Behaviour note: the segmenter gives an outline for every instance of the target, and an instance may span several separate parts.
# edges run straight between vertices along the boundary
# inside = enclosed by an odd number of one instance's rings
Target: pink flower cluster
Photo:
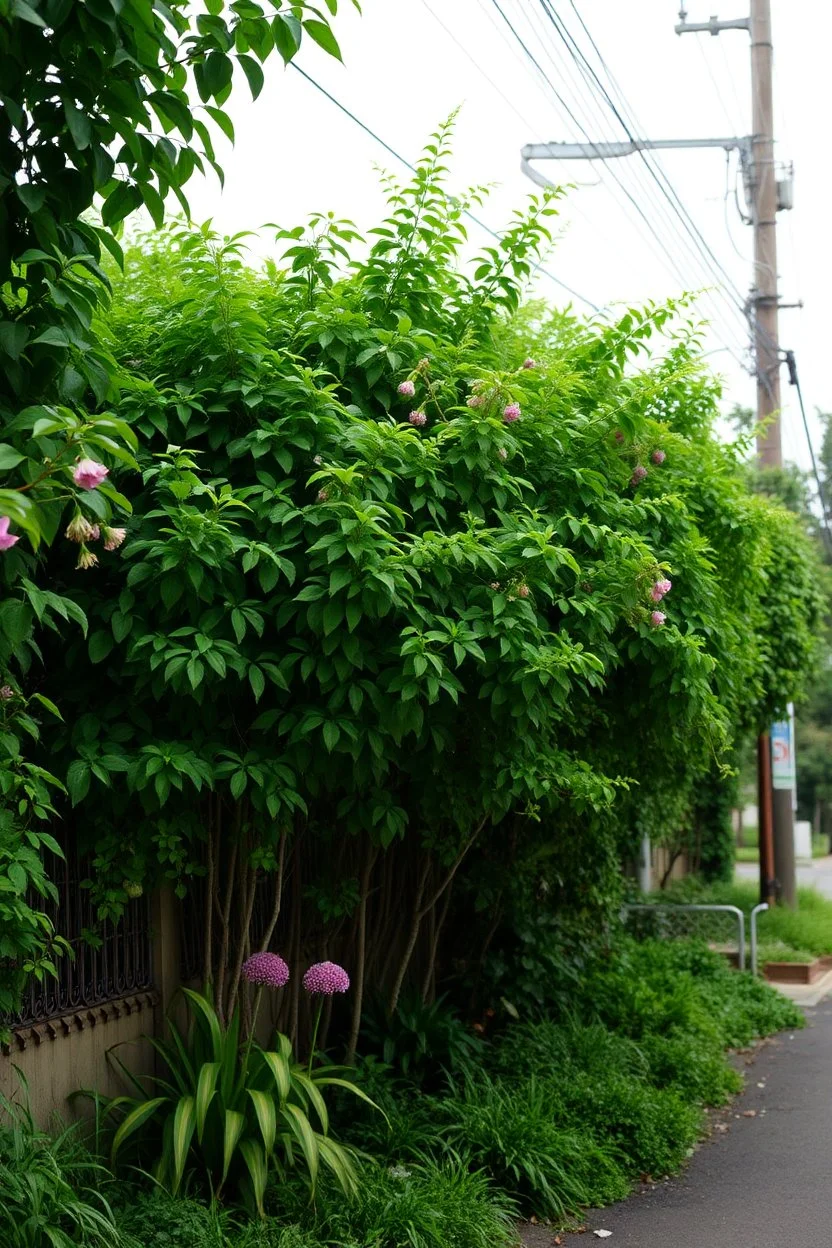
[[[109,474],[109,469],[100,463],[88,458],[82,458],[76,464],[73,471],[73,478],[76,485],[86,490],[92,490],[98,487]]]
[[[659,627],[665,623],[666,615],[662,611],[654,610],[651,614],[650,618],[652,627]]]
[[[473,409],[481,407],[485,401],[485,396],[481,394],[472,394],[466,401],[468,407]]]
[[[510,403],[503,409],[503,419],[505,423],[512,423],[520,419],[521,413],[520,405],[516,403]]]
[[[415,386],[412,380],[405,380],[400,383],[397,388],[399,394],[405,397],[412,397],[415,393]]]
[[[524,360],[522,367],[527,370],[535,369],[536,365],[535,360],[529,357]]]
[[[12,548],[19,540],[19,536],[8,533],[10,520],[8,516],[4,515],[0,517],[0,551],[4,551]]]
[[[409,416],[409,422],[413,425],[419,427],[424,426],[427,421],[427,415],[422,411],[412,411]]]
[[[672,582],[667,579],[663,579],[654,583],[650,591],[650,596],[653,602],[657,603],[661,601],[664,596],[672,590]]]
[[[657,449],[652,454],[651,458],[653,463],[660,466],[666,459],[666,454],[662,449]]]
[[[242,965],[242,974],[244,979],[251,984],[279,989],[284,987],[289,980],[290,974],[288,965],[280,955],[268,952],[260,952],[249,957]]]
[[[642,465],[637,465],[634,469],[630,481],[631,486],[636,487],[645,479],[648,474],[647,468]]]
[[[347,991],[351,985],[347,972],[339,965],[328,961],[314,964],[306,971],[303,980],[303,986],[308,993],[329,996]]]

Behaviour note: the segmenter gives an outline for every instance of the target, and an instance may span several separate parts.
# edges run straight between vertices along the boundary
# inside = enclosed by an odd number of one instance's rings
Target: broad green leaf
[[[291,1092],[291,1071],[288,1056],[284,1053],[271,1050],[263,1052],[262,1056],[266,1064],[270,1069],[277,1087],[281,1103],[285,1102]]]
[[[124,1119],[119,1126],[114,1136],[111,1149],[111,1160],[114,1165],[122,1146],[129,1137],[151,1119],[158,1109],[170,1101],[167,1097],[152,1098],[137,1106]]]
[[[220,1072],[220,1062],[215,1061],[204,1063],[200,1069],[197,1084],[195,1100],[197,1137],[200,1144],[202,1143],[207,1113],[216,1091],[217,1080]]]
[[[173,1122],[173,1149],[174,1161],[173,1194],[178,1192],[183,1176],[189,1150],[195,1127],[195,1102],[192,1095],[181,1099],[177,1105]]]
[[[253,99],[257,99],[263,88],[265,80],[263,70],[257,61],[250,56],[241,54],[237,58],[239,63],[245,74],[249,84]]]
[[[249,1173],[258,1212],[261,1218],[265,1218],[264,1199],[268,1175],[268,1166],[266,1156],[262,1147],[253,1139],[245,1138],[240,1145],[240,1151]]]
[[[287,1102],[282,1108],[281,1113],[301,1147],[307,1164],[313,1189],[317,1180],[319,1161],[318,1141],[306,1115],[297,1105]]]
[[[223,1168],[222,1177],[223,1183],[227,1177],[232,1159],[245,1126],[245,1119],[243,1114],[235,1110],[227,1109],[225,1115],[223,1145]]]
[[[277,1123],[275,1102],[273,1097],[262,1091],[249,1088],[248,1093],[254,1107],[263,1141],[263,1146],[268,1157],[273,1152],[277,1128]]]
[[[336,39],[329,25],[319,20],[312,19],[303,22],[303,28],[316,43],[329,54],[337,59],[342,60],[341,52]]]

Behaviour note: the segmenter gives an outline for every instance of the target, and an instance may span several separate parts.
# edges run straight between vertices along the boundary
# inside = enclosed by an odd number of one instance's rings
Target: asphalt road
[[[746,1069],[746,1090],[725,1114],[713,1115],[715,1132],[696,1154],[682,1177],[647,1189],[627,1201],[587,1217],[588,1234],[566,1236],[564,1242],[574,1246],[598,1242],[591,1232],[601,1228],[613,1233],[603,1241],[611,1248],[752,1248],[768,1244],[794,1248],[829,1248],[832,1243],[832,1202],[830,1198],[830,1159],[832,1155],[832,998],[807,1013],[807,1029],[784,1034],[765,1044],[758,1056]]]
[[[822,858],[816,859],[811,866],[797,867],[798,884],[813,886],[825,896],[832,898],[832,855]],[[735,868],[737,879],[759,881],[759,866],[754,863],[738,863]]]

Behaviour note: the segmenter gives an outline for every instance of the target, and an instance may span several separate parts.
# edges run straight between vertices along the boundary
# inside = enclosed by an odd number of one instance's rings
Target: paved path
[[[832,897],[832,855],[816,859],[811,866],[802,866],[797,868],[797,877],[799,885],[810,885],[826,896]],[[759,881],[759,866],[755,863],[738,863],[735,868],[737,879]],[[829,1241],[832,1242],[832,1234]]]
[[[587,1218],[589,1230],[606,1229],[613,1233],[603,1241],[611,1248],[757,1248],[769,1244],[790,1248],[831,1248],[832,1234],[832,998],[807,1011],[807,1030],[783,1034],[764,1046],[756,1061],[747,1067],[747,1090],[720,1120],[730,1128],[702,1145],[682,1177],[649,1189],[625,1202]],[[600,1241],[591,1234],[566,1236],[564,1242],[582,1248]]]

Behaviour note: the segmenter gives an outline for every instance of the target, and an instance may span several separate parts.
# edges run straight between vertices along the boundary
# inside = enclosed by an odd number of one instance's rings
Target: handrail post
[[[757,975],[758,944],[757,933],[757,915],[763,912],[769,910],[769,905],[766,901],[755,906],[752,910],[750,916],[750,957],[751,963],[750,967],[752,975]]]

